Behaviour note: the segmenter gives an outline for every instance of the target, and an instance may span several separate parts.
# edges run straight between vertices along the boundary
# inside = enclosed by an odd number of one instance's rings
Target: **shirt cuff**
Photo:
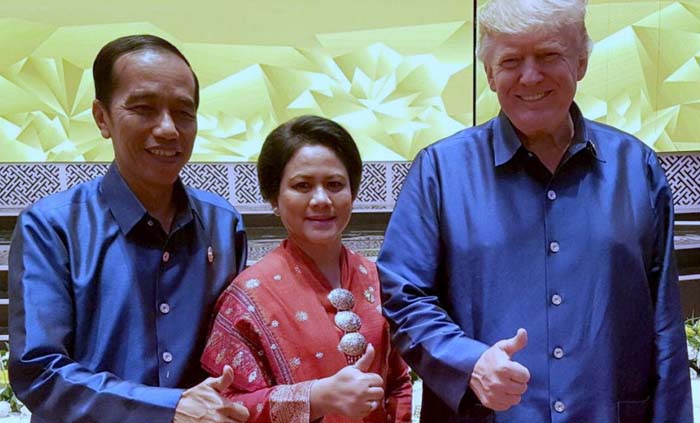
[[[275,386],[269,396],[270,414],[271,423],[281,423],[285,422],[292,423],[308,423],[310,418],[310,391],[314,380],[289,385],[281,385]]]

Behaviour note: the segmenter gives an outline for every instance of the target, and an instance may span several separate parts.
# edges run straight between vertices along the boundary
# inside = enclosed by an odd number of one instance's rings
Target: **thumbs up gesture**
[[[346,366],[332,376],[316,381],[312,386],[310,396],[312,421],[327,414],[333,414],[345,416],[353,420],[358,420],[368,415],[383,403],[384,397],[383,381],[380,376],[369,371],[375,359],[375,350],[370,343],[365,353],[354,365]]]
[[[249,413],[246,407],[230,402],[220,395],[234,382],[234,373],[232,368],[226,365],[221,376],[217,378],[211,377],[183,393],[176,407],[173,423],[243,423],[248,419]]]
[[[473,370],[470,381],[470,387],[484,406],[497,411],[504,411],[519,403],[527,388],[527,384],[530,379],[530,374],[527,368],[511,359],[515,354],[527,346],[527,330],[520,328],[514,337],[498,341],[494,345],[484,352],[477,362]]]

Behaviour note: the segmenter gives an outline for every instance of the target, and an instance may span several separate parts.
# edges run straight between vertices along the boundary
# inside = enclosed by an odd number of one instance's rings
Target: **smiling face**
[[[341,236],[350,219],[353,200],[347,170],[332,150],[322,145],[304,145],[298,149],[286,165],[281,179],[278,197],[272,203],[273,207],[277,207],[282,222],[288,232],[289,238],[307,252],[311,252],[320,248],[339,248],[341,241]]]
[[[497,94],[501,108],[519,132],[529,139],[541,136],[556,136],[569,130],[569,108],[573,101],[577,83],[585,74],[587,63],[587,56],[585,47],[574,27],[540,33],[534,33],[514,35],[508,34],[491,35],[492,50],[484,62],[490,88]]]
[[[167,51],[151,50],[141,50],[122,55],[114,64],[115,87],[113,91],[110,104],[104,104],[97,100],[93,104],[93,115],[103,137],[112,139],[115,155],[115,161],[121,174],[135,193],[172,187],[180,171],[190,158],[197,130],[194,78],[190,69],[182,59]]]

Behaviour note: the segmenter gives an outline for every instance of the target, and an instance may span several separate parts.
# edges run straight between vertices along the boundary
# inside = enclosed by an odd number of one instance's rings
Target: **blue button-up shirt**
[[[691,407],[687,355],[673,253],[672,195],[654,152],[635,138],[608,126],[583,119],[575,104],[571,110],[576,135],[554,175],[521,144],[509,120],[503,114],[483,125],[465,130],[420,151],[409,172],[391,219],[378,261],[386,315],[392,327],[393,339],[411,367],[424,379],[423,422],[628,422],[691,422]],[[513,337],[520,326],[528,330],[529,343],[512,358],[528,368],[532,377],[520,404],[504,412],[494,413],[480,405],[468,385],[472,370],[482,353],[497,341]]]
[[[164,232],[157,220],[149,215],[112,164],[106,175],[44,199],[25,210],[19,217],[11,245],[9,261],[10,302],[11,382],[19,398],[33,411],[33,422],[171,422],[183,389],[193,386],[205,378],[199,364],[214,304],[222,290],[245,265],[246,239],[240,214],[220,196],[185,187],[178,181],[175,188],[180,207],[169,234]]]

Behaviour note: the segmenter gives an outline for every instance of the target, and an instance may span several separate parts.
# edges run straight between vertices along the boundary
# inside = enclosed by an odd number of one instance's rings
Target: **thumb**
[[[526,347],[528,340],[527,331],[521,327],[517,332],[516,336],[512,338],[500,341],[499,344],[500,348],[510,357],[511,357],[516,353]]]
[[[223,371],[222,375],[217,378],[214,378],[210,384],[210,386],[220,393],[224,392],[231,386],[234,380],[234,371],[229,365],[225,365]]]
[[[374,360],[375,356],[375,352],[374,348],[372,344],[368,344],[367,348],[364,354],[354,365],[354,367],[363,372],[368,372]]]

